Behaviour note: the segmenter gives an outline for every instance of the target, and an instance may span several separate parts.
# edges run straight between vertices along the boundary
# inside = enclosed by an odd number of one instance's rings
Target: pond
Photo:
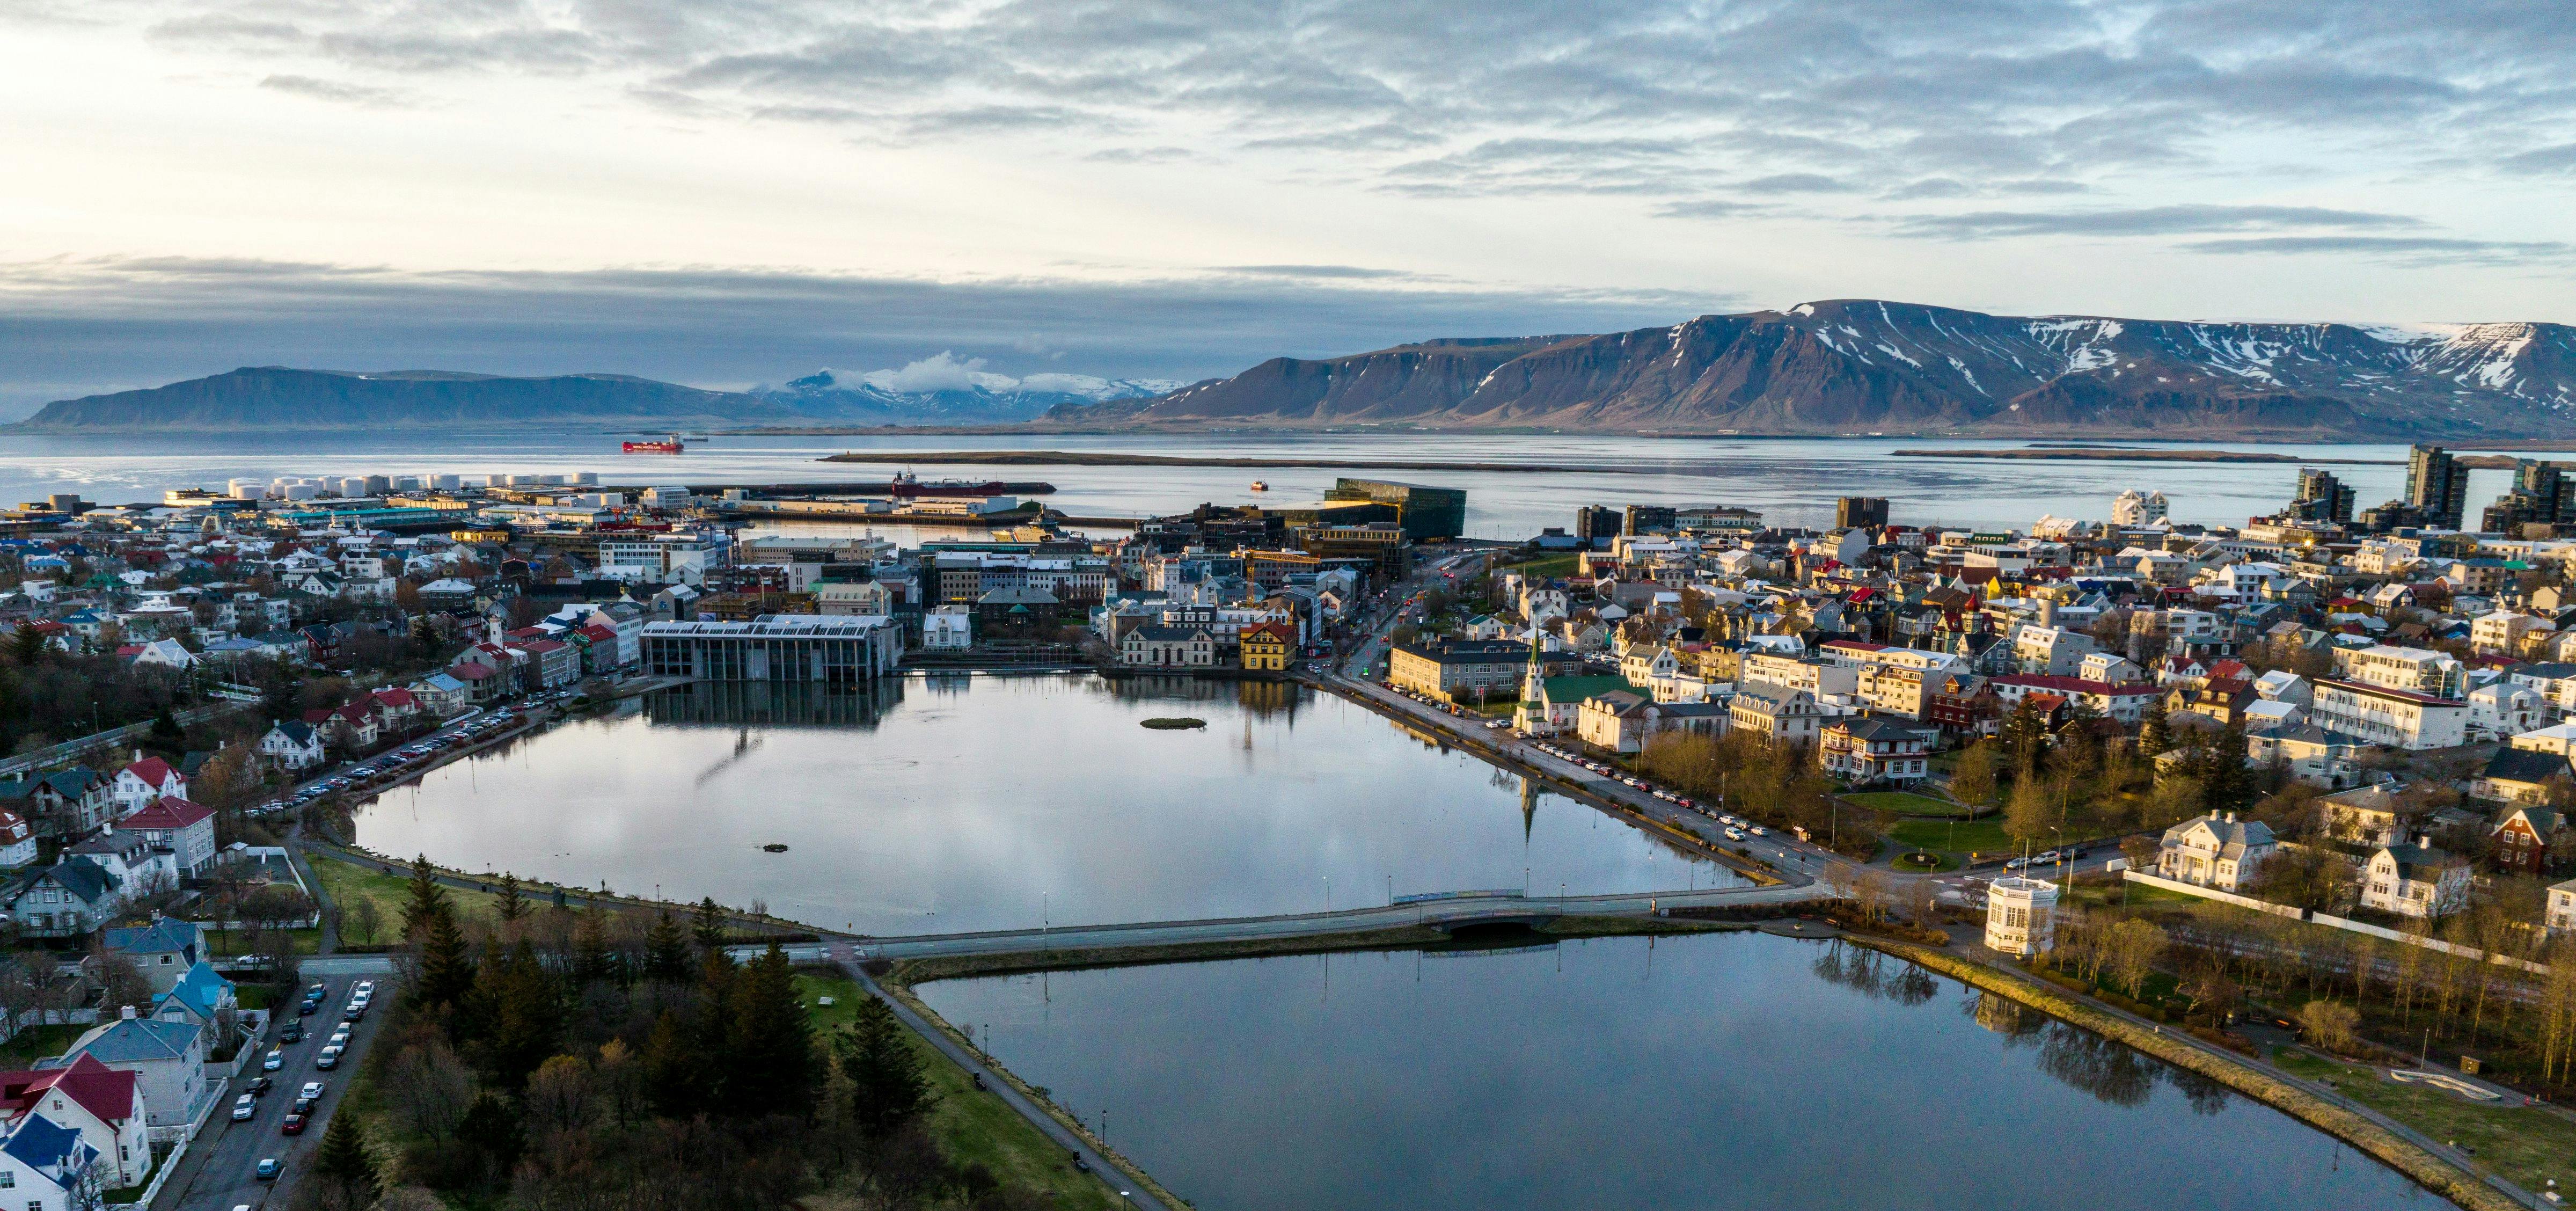
[[[846,693],[703,683],[653,696],[606,718],[570,724],[499,752],[447,766],[358,810],[357,840],[375,851],[624,892],[765,907],[784,917],[882,935],[1283,913],[1377,904],[1410,893],[1509,888],[1549,896],[1735,885],[1736,877],[1580,803],[1537,789],[1470,756],[1445,750],[1350,702],[1287,684],[1080,676],[898,678]],[[1202,729],[1148,730],[1141,721],[1166,715],[1205,719]]]
[[[1862,948],[1745,933],[1584,941],[1501,951],[1363,953],[1109,969],[933,983],[918,990],[944,1017],[985,1037],[998,1060],[1084,1118],[1167,1187],[1207,1211],[1503,1208],[2080,1208],[2084,1211],[2440,1207],[2449,1205],[2321,1132],[2140,1053]]]

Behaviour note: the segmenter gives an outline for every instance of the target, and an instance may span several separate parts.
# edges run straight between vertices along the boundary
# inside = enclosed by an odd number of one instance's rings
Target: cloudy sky
[[[853,0],[0,0],[0,146],[13,188],[0,192],[0,408],[255,364],[538,372],[610,369],[718,386],[904,365],[950,352],[999,372],[1199,378],[1276,353],[1343,353],[1425,336],[1604,330],[1829,297],[1883,297],[2009,312],[2403,321],[2576,318],[2576,26],[2554,2],[1787,0],[884,2]]]

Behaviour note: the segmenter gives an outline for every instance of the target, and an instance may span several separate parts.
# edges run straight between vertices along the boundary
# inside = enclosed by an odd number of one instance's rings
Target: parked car
[[[245,1092],[236,1098],[231,1111],[231,1121],[246,1121],[254,1117],[257,1108],[255,1095]]]
[[[299,1135],[303,1133],[308,1121],[307,1117],[302,1114],[289,1113],[281,1120],[281,1134],[286,1135]]]
[[[313,1080],[305,1083],[300,1089],[299,1096],[308,1099],[317,1099],[324,1094],[325,1082],[318,1080]]]
[[[275,1071],[281,1069],[284,1063],[282,1051],[273,1047],[262,1060],[261,1068],[265,1071]]]
[[[300,1022],[289,1022],[278,1036],[278,1041],[282,1044],[292,1044],[300,1042],[306,1037],[306,1033],[301,1026]]]
[[[294,1117],[309,1118],[316,1108],[316,1099],[309,1097],[300,1097],[292,1104],[291,1113]]]
[[[326,1071],[335,1069],[339,1062],[340,1052],[332,1048],[326,1047],[317,1057],[315,1061],[315,1068]]]
[[[255,1177],[262,1181],[276,1181],[282,1172],[282,1162],[276,1158],[263,1158],[256,1164]]]

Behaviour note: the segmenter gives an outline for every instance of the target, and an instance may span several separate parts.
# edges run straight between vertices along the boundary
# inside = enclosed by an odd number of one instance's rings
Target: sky
[[[1053,3],[831,0],[0,0],[0,411],[251,365],[632,373],[719,388],[908,367],[1188,380],[1233,372],[1269,356],[1342,354],[1428,337],[1616,330],[1833,297],[1888,298],[2008,313],[2405,322],[2576,319],[2576,24],[2557,3],[2076,0],[1062,1]]]

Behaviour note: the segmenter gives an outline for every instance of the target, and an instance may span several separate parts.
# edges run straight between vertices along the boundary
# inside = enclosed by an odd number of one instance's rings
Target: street
[[[313,1016],[298,1018],[294,997],[278,1008],[258,1050],[263,1057],[286,1022],[302,1022],[308,1034],[301,1042],[282,1046],[283,1068],[267,1073],[274,1085],[258,1102],[254,1118],[236,1123],[229,1118],[231,1103],[261,1071],[258,1059],[226,1086],[219,1104],[180,1164],[193,1167],[178,1205],[186,1211],[227,1211],[238,1206],[284,1206],[294,1181],[305,1171],[319,1145],[323,1131],[378,1033],[391,1001],[400,992],[388,978],[376,977],[374,1005],[355,1026],[350,1043],[337,1068],[326,1072],[314,1066],[317,1055],[341,1016],[359,976],[319,976],[330,992]],[[279,1129],[300,1088],[307,1081],[320,1081],[325,1087],[314,1117],[301,1136],[284,1136]],[[258,1180],[254,1168],[263,1157],[285,1161],[284,1173],[274,1182]]]

